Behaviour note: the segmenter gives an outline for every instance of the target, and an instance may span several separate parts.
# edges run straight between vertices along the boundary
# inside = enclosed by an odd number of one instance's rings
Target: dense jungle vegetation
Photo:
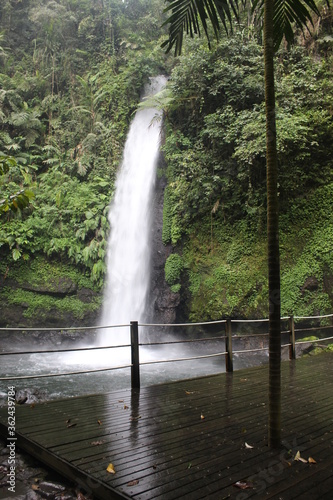
[[[151,76],[161,73],[170,75],[167,89],[159,96],[158,103],[164,111],[165,129],[163,148],[165,167],[159,174],[168,178],[164,198],[163,243],[173,249],[165,264],[165,278],[173,293],[180,294],[179,318],[199,321],[226,317],[267,317],[267,297],[265,148],[263,66],[262,47],[256,24],[260,22],[246,10],[243,20],[233,34],[222,37],[209,51],[204,40],[187,40],[182,57],[166,56],[160,46],[165,37],[163,0],[3,0],[0,7],[0,152],[11,164],[0,172],[1,201],[27,188],[31,204],[23,210],[3,210],[0,219],[1,325],[78,321],[86,322],[98,314],[105,273],[105,259],[108,228],[107,213],[129,123],[138,104],[143,86]],[[280,49],[276,58],[277,112],[280,206],[282,313],[300,315],[333,312],[333,211],[332,145],[333,141],[332,14],[323,2],[321,18],[315,19],[312,35],[300,35],[293,47]]]

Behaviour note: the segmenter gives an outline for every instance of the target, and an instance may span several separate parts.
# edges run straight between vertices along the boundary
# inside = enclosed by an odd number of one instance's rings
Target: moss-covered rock
[[[0,287],[0,327],[68,327],[74,325],[89,325],[96,324],[101,306],[101,293],[92,282],[77,269],[70,265],[47,259],[41,255],[31,260],[29,267],[26,263],[20,261],[1,264]]]

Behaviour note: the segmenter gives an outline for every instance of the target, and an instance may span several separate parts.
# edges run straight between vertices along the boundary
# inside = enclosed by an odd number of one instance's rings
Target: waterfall
[[[102,326],[127,324],[131,321],[144,321],[150,278],[150,243],[151,221],[151,206],[156,174],[156,165],[159,153],[161,122],[161,113],[153,108],[137,110],[130,127],[123,154],[123,161],[116,180],[115,194],[109,210],[110,234],[107,257],[107,275],[102,318]],[[102,331],[101,344],[120,345],[128,339],[128,329],[112,328]],[[166,77],[160,76],[151,79],[150,85],[145,90],[145,95],[154,95],[162,89],[166,82]]]

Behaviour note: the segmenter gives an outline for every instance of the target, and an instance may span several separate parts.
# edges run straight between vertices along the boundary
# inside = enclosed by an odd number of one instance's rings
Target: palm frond
[[[181,55],[184,33],[188,34],[192,37],[196,34],[201,35],[200,28],[202,27],[210,47],[210,39],[207,21],[209,20],[214,32],[215,37],[218,38],[221,22],[226,32],[232,29],[233,19],[238,20],[239,12],[239,6],[245,2],[242,0],[164,0],[169,5],[165,8],[165,12],[170,15],[163,25],[169,25],[169,38],[161,45],[168,52],[174,47],[175,55]],[[294,36],[294,25],[303,30],[307,28],[308,24],[312,24],[312,13],[320,15],[318,8],[316,4],[316,0],[274,0],[274,46],[276,51],[280,45],[284,36],[288,43],[292,43]],[[259,17],[263,16],[264,6],[265,0],[252,0],[252,11],[256,11],[259,15]]]
[[[220,29],[220,21],[226,30],[232,29],[232,20],[234,16],[238,20],[239,0],[166,0],[169,4],[165,10],[166,14],[171,12],[170,16],[163,25],[170,24],[169,29],[169,38],[162,45],[168,53],[174,46],[175,50],[175,55],[181,55],[184,32],[192,37],[196,34],[201,35],[200,28],[202,26],[210,46],[210,39],[207,21],[212,25],[215,37],[218,38],[218,34]]]
[[[315,0],[275,0],[274,5],[274,47],[276,51],[279,47],[283,38],[290,44],[294,39],[294,28],[296,24],[302,31],[310,24],[313,25],[312,12],[319,16],[320,13],[316,4]],[[254,0],[252,4],[252,11],[257,11],[262,17],[264,8],[264,0]]]

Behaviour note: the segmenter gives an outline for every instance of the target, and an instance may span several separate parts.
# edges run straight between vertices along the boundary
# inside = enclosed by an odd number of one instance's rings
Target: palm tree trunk
[[[264,7],[264,44],[265,78],[266,127],[266,152],[267,174],[267,221],[268,243],[268,270],[269,292],[269,423],[268,443],[271,448],[279,448],[281,441],[281,349],[280,304],[280,275],[279,242],[278,200],[277,177],[277,159],[276,136],[275,109],[274,64],[273,27],[274,0],[265,0]]]

